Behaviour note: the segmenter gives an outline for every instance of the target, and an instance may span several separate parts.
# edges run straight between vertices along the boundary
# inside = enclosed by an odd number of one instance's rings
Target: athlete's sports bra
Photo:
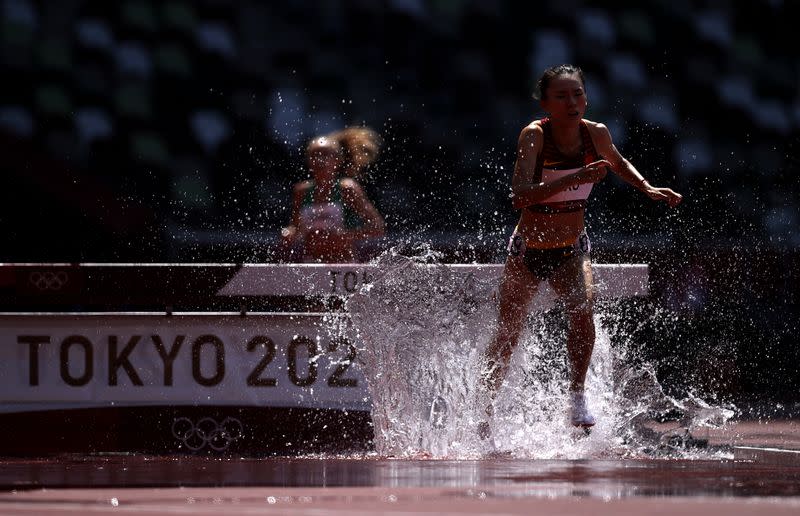
[[[566,156],[556,147],[552,134],[551,122],[549,118],[543,118],[540,123],[544,133],[544,141],[542,150],[537,160],[534,176],[534,183],[549,183],[576,172],[582,167],[599,159],[586,122],[581,119],[580,130],[582,142],[581,152],[575,156],[571,157]],[[566,213],[580,211],[586,207],[593,183],[586,183],[574,186],[564,191],[559,192],[537,204],[525,208],[538,213]]]
[[[359,226],[360,221],[357,214],[348,209],[342,199],[341,188],[338,182],[332,189],[330,201],[325,203],[318,203],[314,202],[314,195],[315,185],[308,189],[303,199],[300,210],[300,218],[304,225],[313,230],[328,230],[336,228],[351,229]]]

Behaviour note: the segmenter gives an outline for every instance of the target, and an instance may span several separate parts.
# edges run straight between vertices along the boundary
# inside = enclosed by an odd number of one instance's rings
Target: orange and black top
[[[580,132],[582,143],[581,151],[573,157],[565,156],[557,147],[553,139],[551,122],[549,118],[543,118],[540,123],[543,130],[543,147],[538,157],[534,173],[534,183],[548,183],[556,180],[566,175],[573,174],[586,165],[601,159],[596,150],[585,120],[580,121]],[[593,184],[589,183],[574,186],[526,208],[537,213],[566,213],[579,211],[585,209]]]

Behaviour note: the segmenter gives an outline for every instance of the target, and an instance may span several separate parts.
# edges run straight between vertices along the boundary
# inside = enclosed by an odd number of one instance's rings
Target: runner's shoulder
[[[583,120],[592,135],[601,136],[609,134],[609,130],[607,126],[601,122],[597,122],[586,119]]]
[[[522,129],[519,138],[519,142],[528,142],[532,143],[538,140],[539,142],[543,137],[543,129],[540,120],[535,120],[526,126]]]
[[[305,193],[313,187],[313,181],[309,180],[305,180],[299,182],[295,184],[293,188],[295,193]]]
[[[343,194],[348,195],[355,195],[362,194],[363,190],[360,185],[355,179],[348,177],[344,177],[339,180],[339,186]]]

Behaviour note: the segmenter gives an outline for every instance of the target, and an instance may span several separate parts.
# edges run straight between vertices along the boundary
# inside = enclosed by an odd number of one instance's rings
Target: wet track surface
[[[104,457],[65,457],[37,460],[19,459],[2,461],[0,484],[4,490],[48,488],[217,487],[323,487],[438,488],[529,489],[544,491],[555,496],[611,496],[615,498],[635,496],[800,496],[800,466],[762,464],[750,461],[712,460],[629,459],[625,460],[533,460],[507,459],[477,460],[424,460],[277,458],[237,458],[138,456],[108,456]]]
[[[327,514],[344,515],[386,513],[395,514],[515,514],[606,515],[673,514],[706,516],[711,513],[777,515],[800,514],[800,431],[796,421],[776,422],[741,422],[722,429],[700,431],[699,437],[708,442],[708,449],[696,451],[694,458],[600,458],[569,460],[502,458],[472,460],[389,459],[366,455],[351,457],[252,457],[146,454],[76,454],[42,457],[0,458],[0,514],[46,515],[128,513],[156,515],[193,514]]]

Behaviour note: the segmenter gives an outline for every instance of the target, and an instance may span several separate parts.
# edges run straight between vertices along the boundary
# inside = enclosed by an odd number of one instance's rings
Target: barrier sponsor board
[[[0,401],[5,412],[37,407],[146,404],[237,405],[369,410],[370,404],[364,378],[357,364],[355,345],[346,338],[330,336],[325,317],[315,314],[261,314],[244,317],[208,313],[187,315],[109,314],[5,314],[0,320]]]

